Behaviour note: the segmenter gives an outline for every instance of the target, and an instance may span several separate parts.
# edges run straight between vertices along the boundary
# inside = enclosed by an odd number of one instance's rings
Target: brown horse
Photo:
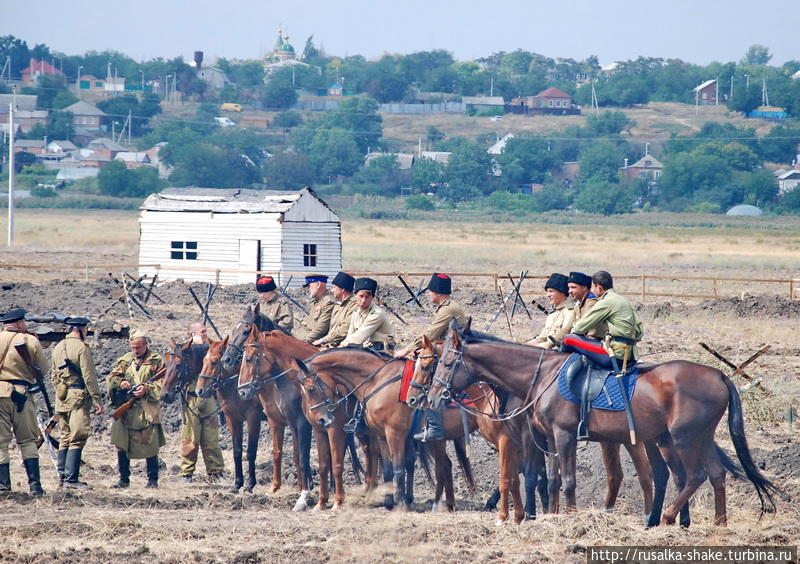
[[[748,479],[752,482],[761,501],[762,511],[774,510],[773,494],[786,495],[760,473],[753,461],[747,443],[739,394],[731,380],[716,369],[686,361],[673,361],[641,368],[631,403],[638,439],[644,442],[653,469],[656,493],[648,526],[657,526],[661,513],[668,474],[657,445],[671,442],[685,473],[685,481],[672,504],[665,510],[660,522],[671,525],[698,487],[708,477],[713,488],[715,501],[715,525],[726,525],[725,464],[720,458],[714,439],[715,430],[724,412],[728,408],[728,427],[737,456]],[[548,462],[548,477],[551,481],[551,509],[558,511],[558,488],[552,486],[562,480],[568,509],[575,508],[575,471],[576,433],[579,417],[577,405],[562,398],[555,384],[559,370],[570,355],[506,342],[491,336],[471,331],[468,323],[462,332],[451,324],[428,396],[434,408],[445,398],[477,381],[485,381],[509,391],[533,407],[533,424],[546,435],[558,454]],[[592,410],[589,421],[589,435],[591,440],[629,443],[630,435],[624,412]]]
[[[413,433],[414,411],[398,400],[405,360],[391,358],[367,349],[359,348],[339,348],[321,352],[305,362],[297,361],[303,386],[309,395],[321,424],[327,427],[336,423],[332,414],[338,406],[354,395],[362,403],[368,434],[378,439],[383,453],[384,480],[394,480],[395,496],[387,495],[386,504],[390,507],[403,502],[408,509],[413,499],[414,452],[411,437]],[[432,441],[427,443],[436,464],[436,490],[434,508],[444,489],[447,510],[453,511],[455,503],[452,479],[452,465],[446,453],[445,441]],[[445,438],[454,441],[455,449],[470,488],[475,489],[474,480],[465,452],[463,424],[458,410],[446,410],[444,417]],[[373,455],[368,461],[368,475],[375,476],[377,469],[377,459]],[[468,419],[469,433],[477,427],[473,417]],[[341,386],[346,390],[345,396],[339,396],[336,390]]]
[[[312,426],[318,453],[320,488],[319,498],[315,510],[324,510],[329,500],[328,487],[332,470],[335,493],[333,508],[338,509],[343,505],[345,497],[343,473],[345,454],[348,446],[352,446],[351,454],[356,463],[355,472],[357,476],[361,467],[355,454],[355,445],[347,437],[343,429],[344,424],[350,419],[347,404],[340,404],[333,412],[335,423],[325,428],[320,423],[314,411],[310,409],[306,394],[294,374],[296,370],[295,359],[305,359],[319,352],[317,347],[288,335],[282,331],[275,330],[261,333],[257,337],[259,345],[259,373],[255,376],[257,381],[264,379],[275,373],[292,372],[285,377],[302,393],[304,414]]]
[[[248,482],[244,490],[250,494],[256,484],[256,459],[263,412],[257,400],[245,401],[239,396],[236,386],[238,373],[230,374],[222,370],[221,359],[228,341],[227,336],[224,340],[216,341],[211,340],[208,350],[204,358],[195,391],[199,397],[206,398],[216,394],[217,400],[225,417],[226,424],[231,435],[235,473],[235,481],[231,492],[236,493],[244,486],[244,480],[242,463],[244,424],[247,424],[248,443],[247,448],[248,470]]]
[[[503,504],[507,516],[508,484],[512,483],[519,489],[517,473],[519,455],[516,447],[505,453],[501,445],[511,442],[528,447],[528,455],[534,457],[530,462],[535,475],[529,476],[525,472],[528,518],[535,518],[535,493],[538,471],[545,466],[542,449],[547,447],[546,438],[539,436],[537,441],[531,434],[528,424],[520,424],[526,415],[517,411],[521,417],[499,421],[486,417],[478,417],[479,429],[483,436],[498,449],[500,461],[500,521],[504,520]],[[437,342],[435,346],[423,335],[422,354],[418,357],[408,403],[412,407],[423,407],[427,399],[425,395],[430,387],[431,379],[442,350],[442,341]],[[623,476],[619,452],[621,446],[617,443],[600,442],[601,450],[607,473],[607,491],[604,507],[604,511],[612,511],[616,502]],[[653,497],[652,474],[646,453],[640,442],[635,445],[625,445],[637,472],[644,499],[645,515],[649,515],[652,510]],[[496,401],[490,409],[478,408],[485,413],[496,416],[500,413]],[[510,410],[522,406],[518,397],[506,407]]]
[[[262,380],[258,379],[262,371],[263,356],[259,329],[255,323],[250,327],[249,334],[243,345],[244,352],[239,374],[238,392],[242,399],[247,400],[257,397],[267,415],[272,434],[273,482],[272,493],[280,487],[283,440],[286,427],[288,426],[293,439],[295,467],[298,475],[298,487],[300,494],[293,511],[301,511],[307,508],[313,482],[310,461],[310,451],[312,432],[310,424],[303,411],[301,394],[285,375],[273,366],[270,377]]]
[[[544,452],[533,445],[528,426],[523,423],[524,417],[514,418],[504,421],[494,420],[488,417],[478,416],[476,419],[479,433],[498,451],[499,464],[498,519],[496,524],[503,524],[509,517],[509,493],[514,502],[514,521],[519,524],[526,517],[531,520],[536,518],[535,497],[539,473],[544,469]],[[412,409],[423,409],[427,402],[426,395],[437,359],[441,352],[441,340],[434,345],[423,335],[421,351],[416,360],[414,373],[406,402]],[[484,383],[477,383],[481,393],[470,398],[471,405],[477,412],[485,414],[499,414],[501,410],[501,399]],[[530,468],[525,468],[527,502],[523,505],[520,489],[519,472],[523,460],[530,463]],[[517,399],[511,398],[512,403]]]

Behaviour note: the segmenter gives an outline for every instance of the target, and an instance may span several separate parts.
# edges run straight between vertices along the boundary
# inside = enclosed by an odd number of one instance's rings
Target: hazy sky
[[[678,58],[695,63],[739,61],[750,44],[765,44],[773,55],[772,64],[777,66],[791,59],[800,59],[797,0],[726,1],[664,0],[635,2],[627,0],[491,1],[383,0],[286,0],[282,1],[228,0],[221,2],[174,0],[140,0],[132,1],[44,0],[34,3],[17,0],[0,0],[0,35],[12,35],[27,40],[30,47],[39,42],[67,54],[82,54],[88,50],[116,49],[137,60],[182,55],[189,62],[195,49],[205,51],[206,62],[220,56],[231,58],[259,58],[274,46],[278,27],[282,25],[299,54],[309,35],[331,55],[360,54],[371,59],[386,53],[409,53],[422,50],[447,49],[459,60],[475,59],[501,50],[512,51],[519,48],[552,57],[584,58],[595,53],[602,64],[644,56]]]

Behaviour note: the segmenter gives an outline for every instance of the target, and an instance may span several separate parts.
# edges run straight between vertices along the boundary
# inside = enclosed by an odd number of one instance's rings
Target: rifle
[[[166,372],[166,367],[162,367],[159,371],[143,383],[135,386],[127,391],[127,395],[132,397],[115,409],[115,410],[111,415],[114,420],[119,420],[133,405],[139,398],[133,396],[133,393],[145,386],[154,382],[162,378]]]
[[[50,435],[50,433],[57,423],[56,416],[48,394],[40,367],[32,360],[26,342],[14,344],[14,348],[30,370],[33,372],[36,383],[35,387],[29,388],[29,391],[34,392],[39,391],[43,397],[50,420],[46,422],[37,414],[37,424],[42,435],[43,440],[46,440],[51,458],[57,468],[57,463],[55,453],[55,449],[59,449],[59,441]]]
[[[531,301],[531,305],[533,305],[540,311],[546,315],[549,315],[550,312],[543,306],[536,301],[536,300],[532,298]]]
[[[307,309],[294,299],[287,293],[282,289],[278,288],[279,293],[302,311],[307,315],[309,313]]]

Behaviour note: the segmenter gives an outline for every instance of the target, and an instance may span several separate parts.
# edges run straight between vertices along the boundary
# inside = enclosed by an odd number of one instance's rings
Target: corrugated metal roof
[[[38,95],[8,94],[0,94],[0,114],[7,114],[8,112],[10,103],[15,103],[15,108],[19,110],[25,110],[32,111],[36,109]]]
[[[501,96],[462,96],[462,102],[466,104],[477,105],[483,105],[504,106],[504,98]]]
[[[159,193],[151,195],[144,201],[140,209],[151,211],[212,211],[216,213],[284,213],[290,209],[301,197],[303,191],[276,191],[241,189],[223,189],[189,187],[185,188],[168,188]]]
[[[63,109],[63,111],[71,112],[73,115],[84,116],[107,116],[107,114],[95,106],[86,102],[81,100]]]

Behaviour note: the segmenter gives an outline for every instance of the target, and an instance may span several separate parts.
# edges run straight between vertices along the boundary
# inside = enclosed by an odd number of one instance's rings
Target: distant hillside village
[[[12,36],[0,37],[0,124],[4,155],[8,155],[12,129],[14,162],[19,184],[16,197],[68,205],[88,196],[141,198],[170,186],[293,190],[312,185],[320,194],[363,194],[406,198],[408,207],[424,209],[486,199],[487,204],[501,209],[536,212],[565,208],[598,213],[623,213],[638,209],[723,212],[741,203],[776,212],[800,211],[800,127],[800,60],[772,67],[768,48],[754,44],[740,61],[699,66],[677,60],[645,57],[603,65],[592,55],[581,61],[546,56],[522,50],[495,53],[473,61],[457,61],[444,50],[385,56],[371,62],[358,55],[330,56],[309,37],[300,53],[280,28],[274,48],[259,60],[219,59],[208,63],[200,50],[188,64],[181,57],[138,62],[118,52],[90,52],[82,56],[66,55]],[[636,123],[625,111],[653,102],[676,102],[692,107],[723,106],[733,115],[751,118],[753,126],[714,121],[653,138],[637,138]],[[460,115],[497,124],[497,133],[464,135],[428,124],[415,141],[385,136],[384,118],[401,114],[420,121],[435,115]],[[545,119],[565,120],[559,131],[546,135],[526,134],[523,120]]]

